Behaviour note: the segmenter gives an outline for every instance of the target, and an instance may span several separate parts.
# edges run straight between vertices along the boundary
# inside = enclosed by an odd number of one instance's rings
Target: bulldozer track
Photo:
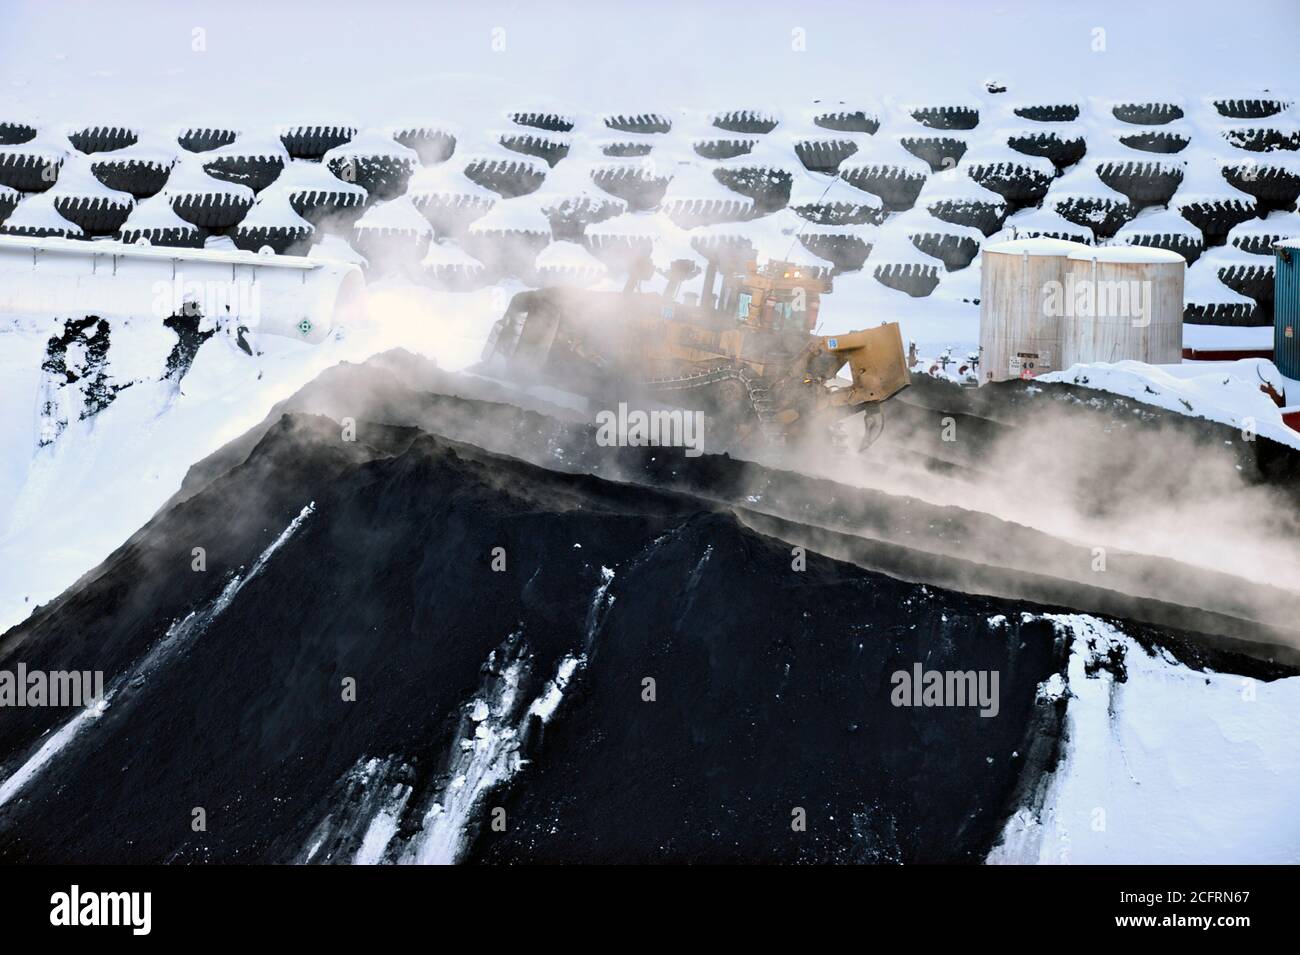
[[[749,403],[759,421],[760,429],[769,444],[785,444],[786,436],[784,429],[777,420],[775,404],[763,380],[746,367],[726,365],[693,373],[685,376],[648,379],[641,383],[650,390],[664,392],[689,390],[707,386],[725,380],[739,380],[745,386]]]

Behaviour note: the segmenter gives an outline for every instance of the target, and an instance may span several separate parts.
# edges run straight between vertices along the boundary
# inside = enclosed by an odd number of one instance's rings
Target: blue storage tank
[[[1275,310],[1274,361],[1283,375],[1292,379],[1300,379],[1300,238],[1280,242],[1275,248],[1275,291],[1274,306]]]

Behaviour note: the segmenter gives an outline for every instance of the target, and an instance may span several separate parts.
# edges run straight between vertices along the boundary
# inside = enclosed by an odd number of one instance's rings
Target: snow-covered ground
[[[386,349],[402,347],[436,357],[445,368],[458,369],[476,360],[499,305],[490,291],[449,298],[426,289],[380,284],[369,288],[370,307],[380,319],[340,327],[319,346],[273,335],[255,336],[256,357],[241,352],[229,335],[220,333],[200,347],[192,367],[178,384],[164,377],[165,361],[177,337],[151,317],[111,322],[107,372],[114,384],[128,384],[104,410],[80,421],[74,411],[68,426],[53,442],[41,447],[39,404],[46,375],[41,366],[49,338],[63,329],[50,320],[6,319],[0,325],[0,444],[0,626],[0,632],[25,619],[36,606],[56,596],[139,529],[179,487],[188,467],[262,420],[270,410],[324,370],[342,361],[358,362]]]
[[[1040,689],[1041,696],[1068,697],[1064,753],[1039,809],[1021,809],[1007,824],[1002,841],[989,856],[989,863],[1297,864],[1300,859],[1300,750],[1294,744],[1295,719],[1300,710],[1300,676],[1267,682],[1237,675],[1194,670],[1163,653],[1152,656],[1119,629],[1087,615],[1052,615],[1056,627],[1074,637],[1066,681],[1055,678]],[[1089,664],[1122,654],[1125,680],[1103,667],[1088,675]]]
[[[1287,407],[1300,403],[1300,383],[1282,376],[1274,364],[1266,359],[1241,359],[1233,362],[1189,362],[1178,365],[1150,365],[1135,361],[1081,364],[1038,378],[1044,382],[1065,382],[1122,395],[1144,403],[1191,416],[1209,419],[1300,449],[1300,433],[1292,429],[1283,421],[1282,410],[1261,388],[1266,385],[1287,399]]]

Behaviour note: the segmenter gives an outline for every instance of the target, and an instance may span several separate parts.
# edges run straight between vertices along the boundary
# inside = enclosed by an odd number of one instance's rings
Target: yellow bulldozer
[[[684,276],[674,268],[661,293],[640,292],[635,275],[622,292],[551,288],[517,293],[491,332],[483,354],[485,368],[609,402],[640,398],[678,407],[703,409],[732,427],[736,440],[779,445],[828,440],[842,446],[852,440],[842,429],[843,418],[864,412],[864,428],[856,450],[865,450],[884,427],[879,405],[909,384],[909,371],[897,322],[828,337],[815,334],[821,296],[831,291],[831,279],[786,262],[752,263],[724,276],[716,295],[717,269],[710,265],[700,293],[683,293]],[[848,380],[838,375],[848,365]]]

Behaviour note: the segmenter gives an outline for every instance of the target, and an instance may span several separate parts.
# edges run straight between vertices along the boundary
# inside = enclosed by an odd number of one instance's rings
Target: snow
[[[204,168],[204,164],[209,161],[210,153],[184,153],[173,168],[161,194],[171,198],[190,196],[220,195],[252,202],[254,195],[253,190],[245,185],[230,182],[213,177]]]
[[[1076,250],[1069,253],[1069,259],[1073,261],[1094,261],[1104,263],[1129,264],[1168,264],[1185,265],[1184,256],[1172,251],[1158,248],[1142,246],[1094,246]]]
[[[1090,864],[1296,864],[1300,859],[1300,749],[1294,746],[1294,729],[1300,710],[1300,676],[1266,682],[1229,673],[1193,669],[1162,653],[1152,657],[1119,628],[1088,615],[1046,615],[1059,630],[1074,637],[1066,677],[1068,695],[1064,758],[1051,779],[1042,809],[1020,809],[1007,825],[1002,840],[986,860],[991,863]],[[1123,651],[1127,680],[1120,683],[1104,668],[1088,676],[1088,663],[1107,654],[1113,646]],[[1048,685],[1039,691],[1044,697],[1066,688]]]
[[[1089,250],[1081,243],[1047,237],[1032,237],[1034,238],[1014,239],[987,243],[982,246],[984,252],[997,254],[1045,256],[1056,257],[1068,256],[1073,257],[1077,252]]]
[[[1113,363],[1077,364],[1061,371],[1040,376],[1039,381],[1071,383],[1120,395],[1168,410],[1230,425],[1300,449],[1300,435],[1283,423],[1281,409],[1259,388],[1264,382],[1279,386],[1285,381],[1271,361],[1255,358],[1227,362],[1207,362],[1170,366],[1149,365],[1135,360]]]
[[[427,236],[432,235],[433,228],[421,213],[417,210],[409,197],[403,196],[373,205],[357,222],[356,229],[362,232],[370,230],[385,232],[395,232]]]

